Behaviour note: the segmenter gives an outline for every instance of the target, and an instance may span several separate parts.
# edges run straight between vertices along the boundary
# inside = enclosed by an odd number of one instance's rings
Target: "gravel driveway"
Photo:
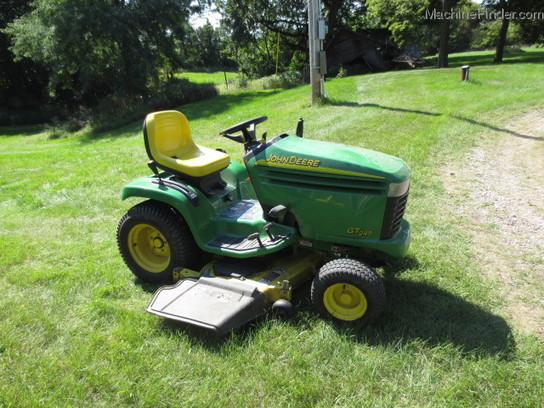
[[[522,115],[503,129],[497,129],[472,149],[461,167],[446,169],[445,182],[448,193],[455,204],[454,211],[463,216],[470,226],[474,251],[485,277],[500,288],[512,323],[517,329],[544,338],[544,125],[544,109],[537,109]]]

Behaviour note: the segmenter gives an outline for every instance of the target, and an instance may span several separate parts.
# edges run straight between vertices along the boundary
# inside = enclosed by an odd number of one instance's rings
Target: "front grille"
[[[400,229],[405,210],[408,197],[408,190],[404,195],[397,197],[389,197],[387,200],[384,217],[381,233],[380,240],[389,239],[393,237]]]

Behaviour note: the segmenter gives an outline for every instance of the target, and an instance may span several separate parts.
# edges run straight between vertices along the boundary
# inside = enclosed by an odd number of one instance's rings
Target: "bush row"
[[[152,90],[148,96],[133,99],[113,98],[100,105],[97,109],[88,114],[88,118],[94,132],[100,132],[116,128],[142,118],[149,112],[168,109],[172,109],[178,106],[217,96],[218,92],[214,84],[202,83],[193,83],[184,78],[172,78],[168,82],[164,83]]]
[[[157,110],[170,109],[181,105],[216,96],[218,93],[216,87],[212,84],[198,84],[190,82],[183,78],[173,78],[150,89],[147,95],[131,96],[111,96],[104,99],[95,106],[65,106],[51,105],[30,110],[18,111],[0,110],[0,126],[29,124],[48,123],[52,130],[51,137],[61,137],[65,134],[77,131],[88,126],[93,132],[99,132],[119,127],[141,118],[148,112]]]
[[[235,86],[240,89],[260,90],[277,89],[284,88],[286,89],[298,86],[302,84],[302,76],[300,72],[293,71],[289,71],[274,75],[268,76],[253,80],[248,80],[246,77],[242,76],[237,77],[234,81]]]

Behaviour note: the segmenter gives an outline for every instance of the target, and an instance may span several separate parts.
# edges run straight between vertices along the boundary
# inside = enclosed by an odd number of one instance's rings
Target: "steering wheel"
[[[219,134],[230,139],[240,143],[247,143],[256,140],[255,129],[256,125],[265,121],[268,119],[267,116],[262,116],[260,117],[254,118],[237,124],[226,129],[220,132]],[[241,134],[236,134],[237,132],[241,132]]]

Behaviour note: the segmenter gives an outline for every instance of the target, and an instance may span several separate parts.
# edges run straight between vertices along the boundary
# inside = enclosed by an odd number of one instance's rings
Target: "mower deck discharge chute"
[[[152,314],[210,329],[220,335],[253,319],[264,314],[266,309],[265,297],[258,289],[258,285],[249,281],[232,280],[209,277],[202,277],[196,281],[192,279],[185,279],[172,286],[164,286],[157,291],[147,309]]]
[[[255,126],[266,120],[265,116],[246,121],[222,131],[221,135],[244,145],[244,165],[231,160],[227,153],[198,145],[193,141],[186,117],[177,110],[149,113],[144,123],[144,139],[153,175],[138,179],[124,186],[121,198],[138,197],[148,199],[131,208],[120,220],[117,235],[120,252],[127,265],[137,277],[146,281],[177,284],[160,288],[155,294],[147,310],[159,316],[207,328],[222,334],[272,310],[283,317],[292,314],[291,291],[312,278],[311,302],[322,315],[340,322],[371,323],[379,316],[385,301],[385,291],[380,277],[363,259],[382,257],[403,257],[409,247],[409,223],[403,219],[409,188],[411,171],[401,159],[370,150],[303,138],[301,120],[294,135],[282,134],[268,141],[265,135],[257,141]]]

